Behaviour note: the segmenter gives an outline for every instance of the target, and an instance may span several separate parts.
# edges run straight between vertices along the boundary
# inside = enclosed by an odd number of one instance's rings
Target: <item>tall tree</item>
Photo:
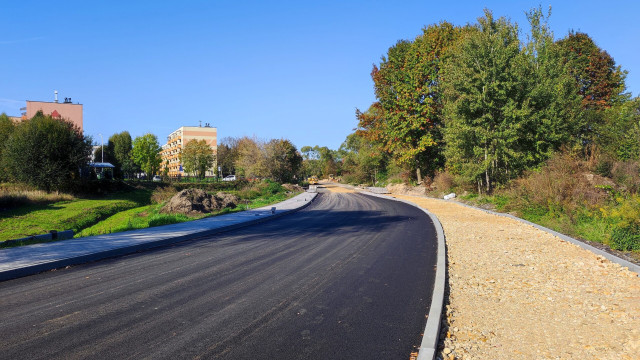
[[[131,158],[132,144],[132,138],[128,131],[123,131],[123,132],[114,134],[109,138],[108,147],[113,159],[113,163],[116,167],[117,171],[115,173],[116,177],[122,177],[122,174],[130,178],[135,171],[135,167]]]
[[[442,141],[441,127],[442,123],[442,102],[439,88],[441,80],[440,71],[454,45],[466,29],[455,27],[449,23],[444,22],[423,29],[423,34],[411,42],[402,40],[389,49],[387,56],[383,57],[379,67],[374,65],[372,76],[381,117],[374,123],[361,125],[376,130],[375,134],[379,135],[386,151],[392,154],[397,163],[406,168],[416,170],[416,176],[420,182],[422,168],[432,172],[444,163],[440,150]]]
[[[3,168],[3,153],[6,143],[10,136],[13,132],[15,128],[13,121],[3,112],[0,116],[0,181],[5,181],[9,179],[8,173],[7,169]]]
[[[562,53],[563,60],[567,65],[574,80],[585,108],[599,110],[610,107],[625,90],[625,84],[626,72],[616,65],[614,60],[608,53],[597,46],[591,37],[585,33],[571,31],[566,38],[557,41]]]
[[[196,174],[194,175],[202,180],[205,176],[207,170],[211,169],[214,165],[215,160],[213,151],[209,145],[205,140],[199,140],[191,139],[185,146],[180,154],[180,158],[186,172]]]
[[[150,133],[135,138],[133,142],[132,153],[132,158],[135,164],[139,166],[141,170],[145,172],[149,178],[158,172],[161,162],[161,158],[160,153],[161,149],[156,136]]]
[[[490,11],[485,10],[485,17],[479,18],[476,30],[467,36],[445,67],[444,76],[446,80],[444,85],[445,107],[447,118],[445,133],[447,162],[450,169],[466,176],[466,178],[477,183],[479,189],[483,187],[488,191],[492,189],[494,182],[503,180],[509,176],[509,172],[519,168],[522,164],[526,155],[516,150],[521,140],[527,136],[523,129],[523,120],[529,113],[526,88],[526,59],[521,51],[517,25],[513,24],[505,18],[495,19]]]
[[[295,146],[288,139],[274,139],[265,144],[266,156],[266,167],[270,176],[275,182],[283,183],[292,182],[296,176],[297,176],[302,164],[302,157]]]
[[[224,176],[231,174],[235,174],[235,163],[237,159],[238,155],[238,139],[233,137],[224,137],[221,141],[217,148],[217,162],[219,167],[221,168],[222,174]]]
[[[522,117],[522,130],[527,136],[521,137],[514,150],[522,154],[522,167],[533,167],[548,159],[553,153],[564,146],[569,148],[580,147],[583,142],[581,134],[585,121],[580,97],[575,87],[570,73],[571,69],[563,60],[562,52],[558,44],[554,42],[554,36],[549,27],[548,20],[551,14],[551,8],[545,17],[540,6],[527,12],[527,16],[531,29],[528,41],[524,49],[527,63],[521,68],[522,72],[521,82],[527,86],[521,89],[526,95],[528,114]]]
[[[235,164],[236,174],[242,176],[249,178],[264,177],[268,175],[266,170],[265,161],[264,143],[256,138],[245,137],[238,139],[238,153]]]
[[[3,162],[12,180],[28,184],[49,192],[53,190],[68,190],[79,177],[80,168],[87,164],[91,150],[91,138],[83,136],[81,131],[72,123],[46,116],[39,111],[34,117],[18,124],[13,132],[6,142],[3,154]]]

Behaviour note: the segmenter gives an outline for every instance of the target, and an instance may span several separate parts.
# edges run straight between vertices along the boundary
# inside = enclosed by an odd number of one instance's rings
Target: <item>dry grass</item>
[[[3,187],[0,188],[0,209],[6,209],[24,205],[35,204],[42,204],[63,201],[70,201],[75,199],[74,195],[56,192],[49,193],[39,190],[33,190],[22,188]]]

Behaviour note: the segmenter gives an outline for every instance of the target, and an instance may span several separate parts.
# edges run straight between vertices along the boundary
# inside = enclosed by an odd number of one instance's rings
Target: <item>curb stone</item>
[[[154,241],[119,247],[67,258],[61,258],[44,262],[27,264],[23,266],[5,270],[0,270],[0,281],[8,280],[35,274],[42,272],[74,265],[78,265],[86,263],[114,257],[132,254],[141,251],[164,246],[184,241],[229,231],[268,221],[298,211],[307,207],[314,201],[318,194],[302,193],[301,195],[312,196],[309,200],[305,199],[304,204],[296,208],[281,211],[274,214],[245,221],[229,225],[218,227],[203,231],[198,231],[179,236],[166,238]],[[280,203],[266,206],[270,214],[273,206],[278,207]],[[178,224],[164,225],[170,227]],[[125,232],[117,234],[127,234]],[[157,226],[155,229],[162,228]],[[241,213],[229,214],[232,215]]]

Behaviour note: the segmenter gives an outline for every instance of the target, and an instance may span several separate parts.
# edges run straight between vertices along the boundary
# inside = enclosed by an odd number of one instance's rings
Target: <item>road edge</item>
[[[405,203],[421,210],[430,218],[435,227],[438,245],[437,246],[436,272],[434,282],[434,286],[430,308],[421,343],[418,352],[418,356],[417,360],[434,360],[438,344],[442,314],[444,305],[444,300],[446,281],[446,248],[445,244],[446,240],[443,228],[438,218],[427,210],[412,202],[387,195],[377,194],[367,191],[359,190],[359,192],[367,195]]]
[[[20,268],[0,271],[0,282],[27,276],[62,268],[69,266],[79,265],[115,257],[127,255],[142,251],[173,244],[202,237],[225,232],[257,224],[278,218],[306,208],[314,201],[318,194],[316,193],[310,193],[311,199],[298,208],[286,210],[272,215],[212,229],[140,244],[102,251],[90,254],[56,260],[49,262],[30,265]],[[276,206],[279,204],[273,204],[272,206]]]

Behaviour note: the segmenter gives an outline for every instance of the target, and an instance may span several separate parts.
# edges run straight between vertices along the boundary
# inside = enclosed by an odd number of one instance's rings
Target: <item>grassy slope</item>
[[[28,205],[0,213],[0,241],[45,233],[51,230],[59,231],[72,229],[76,232],[93,225],[119,212],[149,204],[151,194],[151,190],[137,190],[135,191],[115,194],[103,199],[79,199],[71,201],[61,201],[48,204]]]
[[[158,213],[162,205],[152,205],[134,208],[129,210],[118,213],[78,233],[75,237],[89,236],[131,230],[183,222],[198,219],[205,217],[218,215],[245,210],[247,206],[251,208],[261,207],[283,201],[289,197],[283,192],[273,194],[262,192],[264,193],[252,193],[248,204],[244,202],[234,209],[225,209],[209,214],[191,217],[179,214],[164,214]],[[226,191],[240,196],[237,191]]]

